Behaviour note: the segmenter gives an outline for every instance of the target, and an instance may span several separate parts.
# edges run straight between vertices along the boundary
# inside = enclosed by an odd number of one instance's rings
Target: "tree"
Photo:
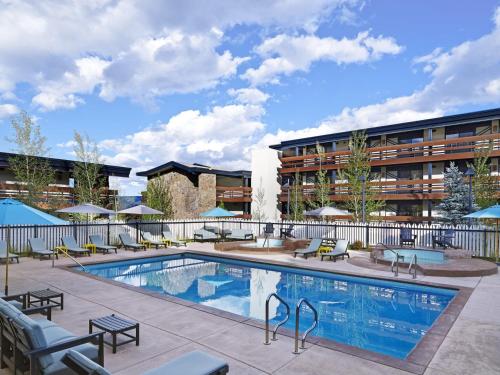
[[[257,189],[255,193],[255,197],[252,204],[253,211],[252,215],[254,220],[262,221],[266,221],[266,217],[264,208],[266,204],[265,195],[265,191],[262,185],[262,179],[261,177],[259,186]]]
[[[307,201],[308,206],[314,209],[315,208],[324,207],[330,205],[330,181],[327,174],[327,170],[323,170],[322,164],[325,159],[325,152],[323,147],[318,143],[316,145],[316,151],[319,156],[319,169],[316,174],[315,188],[313,194],[313,198]]]
[[[490,156],[492,149],[491,143],[488,148],[480,149],[475,152],[475,157],[473,163],[468,165],[468,167],[474,169],[473,186],[473,191],[476,203],[480,209],[483,209],[489,207],[497,202],[496,195],[497,194],[496,187],[496,179],[491,175],[490,168]]]
[[[159,175],[158,176],[149,180],[147,185],[147,189],[145,193],[145,199],[148,206],[164,213],[159,218],[165,219],[169,219],[173,218],[174,214],[173,210],[172,197],[169,186],[164,178]],[[154,217],[145,219],[158,218],[158,215],[154,215]]]
[[[291,210],[290,208],[291,218],[296,221],[304,219],[304,206],[301,179],[298,171],[295,175],[295,179],[291,188],[290,200],[291,201],[287,203],[290,204]]]
[[[447,195],[438,206],[438,210],[442,213],[442,221],[455,225],[466,222],[463,216],[469,214],[469,189],[464,180],[464,175],[452,161],[444,174],[444,188]],[[473,200],[473,211],[478,210]]]
[[[347,198],[344,204],[345,208],[352,214],[355,222],[359,222],[362,218],[362,206],[363,184],[361,180],[362,175],[365,179],[365,208],[366,220],[370,220],[370,214],[381,210],[384,205],[384,202],[376,199],[374,190],[370,182],[379,179],[377,175],[371,173],[369,156],[366,150],[366,143],[367,137],[364,132],[354,132],[349,140],[349,149],[351,152],[348,156],[348,162],[339,171],[339,179],[347,182],[348,186]]]
[[[78,202],[83,203],[101,204],[101,198],[105,184],[104,178],[101,173],[102,166],[101,163],[101,155],[96,142],[92,141],[87,135],[82,135],[75,131],[74,136],[74,150],[77,160],[74,167],[73,174],[75,185],[74,191]]]
[[[27,113],[23,111],[16,117],[12,119],[11,124],[15,135],[13,139],[5,138],[16,146],[13,151],[19,155],[9,158],[9,168],[12,172],[18,184],[19,195],[19,199],[31,206],[37,206],[41,208],[42,202],[45,202],[45,207],[51,206],[50,202],[51,198],[48,193],[44,199],[44,195],[48,190],[50,184],[54,183],[55,179],[55,174],[48,160],[44,158],[47,157],[49,150],[46,146],[46,138],[42,136],[39,125],[35,124]]]

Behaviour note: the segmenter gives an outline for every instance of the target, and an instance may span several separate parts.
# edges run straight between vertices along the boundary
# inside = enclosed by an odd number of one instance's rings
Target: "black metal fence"
[[[112,245],[118,244],[118,234],[126,232],[130,234],[133,239],[140,240],[141,231],[150,231],[155,239],[160,239],[162,231],[170,230],[179,238],[188,239],[193,238],[194,230],[210,225],[225,229],[239,228],[250,229],[257,236],[261,235],[267,222],[238,219],[211,219],[197,220],[180,220],[149,222],[77,223],[73,223],[66,225],[36,225],[0,226],[0,238],[10,243],[11,251],[20,253],[29,251],[28,244],[28,238],[39,237],[44,239],[48,247],[52,248],[61,244],[61,236],[73,236],[80,245],[88,243],[89,235],[100,234],[105,242]],[[416,246],[432,246],[432,236],[442,235],[448,227],[434,224],[420,224],[404,225],[389,223],[370,223],[364,224],[340,221],[334,222],[303,221],[299,222],[280,221],[274,223],[274,236],[279,236],[280,229],[285,228],[290,224],[294,224],[294,234],[296,238],[303,238],[326,237],[347,239],[351,243],[359,241],[365,246],[380,243],[398,246],[400,230],[403,226],[412,228],[412,233],[416,235]],[[481,256],[494,256],[496,236],[495,227],[481,226],[463,226],[454,227],[455,232],[454,245],[468,250],[472,255]]]

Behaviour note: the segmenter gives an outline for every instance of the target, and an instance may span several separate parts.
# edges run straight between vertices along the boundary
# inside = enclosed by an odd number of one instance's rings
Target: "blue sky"
[[[85,133],[99,143],[106,162],[142,170],[172,160],[204,163],[230,168],[249,168],[251,150],[292,138],[439,116],[500,106],[500,2],[491,0],[474,1],[308,0],[267,1],[214,0],[208,5],[201,1],[99,0],[91,2],[56,1],[14,2],[0,0],[0,111],[1,134],[9,134],[9,119],[23,108],[36,119],[48,139],[51,157],[71,158],[73,130]],[[115,181],[123,194],[137,194],[144,185],[143,178]],[[2,136],[0,150],[9,151],[13,148]]]

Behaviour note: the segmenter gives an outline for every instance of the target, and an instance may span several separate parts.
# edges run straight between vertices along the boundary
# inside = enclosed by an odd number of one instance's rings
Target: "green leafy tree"
[[[347,198],[344,203],[344,207],[352,214],[355,222],[362,221],[362,202],[363,184],[361,180],[362,175],[366,179],[365,186],[365,206],[366,220],[370,220],[371,213],[380,211],[384,205],[384,202],[376,199],[374,190],[370,182],[379,179],[377,175],[371,173],[371,169],[369,161],[369,156],[366,150],[367,146],[366,141],[368,136],[363,132],[354,132],[349,140],[349,149],[351,152],[348,156],[348,161],[339,171],[339,178],[347,182],[348,186],[348,191]]]
[[[464,180],[464,175],[452,161],[444,174],[444,184],[445,192],[447,195],[438,206],[438,209],[441,213],[442,217],[442,221],[455,225],[463,223],[467,220],[462,217],[468,214],[469,210],[469,189]],[[472,209],[473,211],[477,210],[474,200]]]
[[[303,193],[302,189],[301,178],[298,172],[295,175],[294,183],[291,187],[290,202],[289,201],[290,207],[290,211],[291,217],[287,219],[292,219],[296,221],[304,219],[304,204]]]
[[[74,190],[78,203],[90,203],[100,205],[103,192],[105,188],[105,180],[101,173],[102,166],[101,155],[96,142],[92,141],[87,135],[82,135],[75,131],[74,136],[74,150],[77,160],[74,167],[73,174],[75,185]]]
[[[319,157],[319,169],[316,174],[315,188],[313,193],[313,197],[307,201],[307,205],[312,208],[316,208],[328,206],[330,205],[330,181],[328,177],[328,172],[323,169],[323,163],[325,159],[325,152],[324,148],[318,142],[316,146],[316,151]]]
[[[39,125],[35,124],[32,119],[27,113],[23,111],[16,117],[12,119],[11,124],[14,134],[14,138],[5,138],[16,146],[13,150],[17,155],[9,158],[9,168],[12,172],[18,185],[19,195],[19,199],[31,206],[37,206],[40,208],[47,208],[51,206],[51,196],[45,193],[49,190],[49,185],[55,183],[55,174],[48,160],[43,157],[47,157],[49,150],[46,146],[46,139],[41,133]]]
[[[145,195],[146,204],[150,207],[157,210],[163,212],[163,216],[155,215],[150,217],[146,217],[146,219],[169,219],[173,218],[174,214],[173,208],[172,195],[168,184],[162,176],[158,175],[158,176],[149,180],[147,185],[147,189],[144,195]]]
[[[476,203],[480,209],[489,207],[497,202],[496,193],[497,195],[496,186],[496,179],[491,175],[490,160],[490,156],[492,149],[491,143],[488,148],[480,149],[475,152],[475,157],[473,163],[467,166],[474,170],[473,185],[473,191]]]

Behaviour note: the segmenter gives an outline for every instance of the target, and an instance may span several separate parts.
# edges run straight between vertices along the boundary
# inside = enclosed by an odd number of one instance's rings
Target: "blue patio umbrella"
[[[0,200],[0,226],[19,225],[64,225],[68,223],[63,220],[27,205],[19,201],[8,198]],[[8,276],[9,254],[8,250],[6,255],[5,286],[5,294],[8,295]],[[7,242],[9,247],[10,237],[8,234]]]
[[[205,217],[233,217],[237,215],[233,213],[220,207],[216,207],[200,214],[200,216]]]
[[[491,219],[496,221],[495,247],[496,262],[498,262],[499,252],[499,232],[500,210],[500,205],[496,204],[485,209],[478,211],[472,213],[464,216],[465,218],[482,219]]]

